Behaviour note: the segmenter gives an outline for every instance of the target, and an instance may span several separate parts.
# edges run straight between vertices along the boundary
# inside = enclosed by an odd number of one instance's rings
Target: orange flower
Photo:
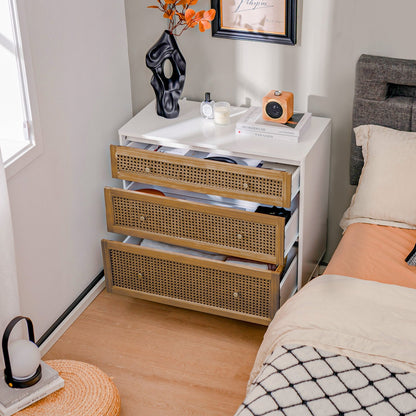
[[[211,22],[215,17],[216,12],[213,8],[207,11],[204,10],[197,12],[189,7],[198,3],[198,0],[157,0],[158,5],[146,6],[149,8],[155,8],[161,10],[163,13],[163,17],[169,19],[169,31],[177,36],[181,34],[186,30],[194,27],[198,25],[201,32],[203,32],[211,27]],[[180,33],[174,33],[177,28],[181,28]]]
[[[197,0],[181,0],[176,4],[179,6],[188,6],[196,4],[199,1]]]
[[[204,11],[203,15],[199,23],[199,28],[200,32],[203,32],[211,27],[211,23],[210,23],[215,17],[216,11],[213,9],[211,9],[207,11]]]
[[[199,24],[199,31],[203,32],[211,27],[211,22],[214,18],[216,13],[214,9],[211,9],[207,11],[203,10],[197,13],[192,9],[187,9],[185,13],[185,19],[188,27],[193,27]]]
[[[185,20],[188,27],[194,27],[196,24],[197,26],[197,21],[195,21],[194,17],[196,13],[193,9],[187,9],[185,13]]]
[[[172,9],[168,9],[166,10],[165,11],[165,12],[163,16],[164,18],[173,19],[174,16],[176,12],[174,12],[176,11]]]
[[[211,9],[205,12],[204,13],[204,19],[210,21],[211,21],[215,18],[216,12],[216,10],[215,9]]]

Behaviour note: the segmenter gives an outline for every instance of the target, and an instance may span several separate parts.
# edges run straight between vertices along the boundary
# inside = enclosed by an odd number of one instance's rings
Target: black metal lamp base
[[[31,377],[27,379],[23,380],[16,380],[5,371],[4,373],[5,375],[5,380],[8,386],[12,388],[25,388],[33,386],[35,384],[41,379],[42,375],[41,366],[39,365],[34,375]]]

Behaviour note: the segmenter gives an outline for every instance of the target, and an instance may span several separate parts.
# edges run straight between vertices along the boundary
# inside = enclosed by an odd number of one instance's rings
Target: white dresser
[[[200,117],[198,102],[182,100],[180,115],[175,119],[165,119],[156,115],[153,101],[120,129],[120,146],[111,146],[112,176],[123,180],[123,189],[105,188],[108,231],[130,236],[123,242],[103,240],[102,244],[107,290],[154,301],[267,325],[279,307],[310,278],[323,255],[326,247],[331,124],[329,119],[313,117],[310,126],[299,142],[234,134],[236,122],[246,108],[232,107],[231,124],[222,127]],[[289,218],[258,212],[257,205],[285,207]],[[223,163],[230,158],[239,163]]]

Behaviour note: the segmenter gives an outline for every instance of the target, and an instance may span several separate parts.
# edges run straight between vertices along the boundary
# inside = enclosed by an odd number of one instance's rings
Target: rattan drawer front
[[[229,255],[276,264],[281,264],[284,259],[284,241],[285,223],[284,218],[211,205],[186,201],[167,197],[150,195],[139,192],[122,190],[114,188],[105,188],[105,195],[108,231],[144,238],[154,239],[172,244],[212,251],[217,253]]]
[[[145,248],[130,244],[103,240],[102,244],[107,290],[141,298],[253,322],[267,324],[274,315],[278,307],[280,270],[275,272],[233,265],[222,262],[183,255],[179,257],[167,252]]]
[[[291,197],[291,174],[287,172],[262,169],[188,157],[154,152],[122,146],[111,145],[112,177],[125,180],[164,186],[240,199],[248,200],[271,205],[290,207]]]

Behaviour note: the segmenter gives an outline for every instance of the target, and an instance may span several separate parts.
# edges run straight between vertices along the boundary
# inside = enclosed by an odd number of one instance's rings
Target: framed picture
[[[212,35],[216,37],[235,39],[251,40],[292,45],[296,44],[296,32],[297,0],[211,0],[211,8],[216,9],[216,15],[212,25]]]

